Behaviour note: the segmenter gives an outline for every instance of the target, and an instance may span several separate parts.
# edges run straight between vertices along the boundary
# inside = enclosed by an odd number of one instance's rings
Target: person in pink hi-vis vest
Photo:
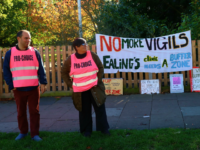
[[[28,103],[30,118],[30,126],[31,136],[34,141],[39,141],[43,140],[39,136],[39,131],[40,117],[39,110],[40,90],[41,87],[41,93],[45,93],[45,85],[47,84],[46,75],[41,57],[37,50],[30,46],[31,36],[29,31],[25,30],[22,30],[17,33],[18,44],[7,51],[5,57],[3,67],[4,78],[6,82],[9,86],[9,90],[13,90],[14,96],[16,102],[18,115],[17,116],[20,133],[14,140],[20,140],[27,136],[28,134],[27,108]],[[40,81],[40,86],[38,85]]]
[[[102,80],[104,73],[103,66],[98,56],[93,52],[87,49],[86,40],[82,38],[78,38],[73,41],[73,47],[76,52],[68,57],[63,66],[61,70],[61,75],[64,81],[69,87],[73,89],[72,99],[75,107],[79,112],[79,116],[80,132],[86,137],[90,137],[92,132],[92,104],[95,110],[96,120],[96,130],[101,132],[106,135],[110,135],[106,112],[105,107],[105,102],[106,98],[104,82],[103,84]]]

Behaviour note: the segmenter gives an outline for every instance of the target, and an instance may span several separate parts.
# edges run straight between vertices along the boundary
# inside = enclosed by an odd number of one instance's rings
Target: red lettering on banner
[[[103,51],[103,40],[105,43],[106,47],[108,51],[112,51],[112,48],[111,37],[109,37],[109,45],[107,42],[105,36],[100,36],[100,41],[101,51]]]
[[[116,52],[122,51],[121,50],[121,39],[119,37],[115,37],[114,39],[113,37],[113,47]],[[119,44],[118,45],[118,49],[116,49],[115,44],[115,40],[117,39]]]
[[[112,94],[121,94],[121,90],[112,90]]]
[[[100,36],[100,47],[101,51],[104,51],[103,47],[103,43],[105,43],[107,51],[111,52],[113,47],[116,52],[122,51],[121,50],[121,39],[118,37],[114,37],[113,40],[111,36],[109,36],[109,41],[106,40],[105,36]],[[116,48],[115,41],[118,40],[118,48]]]

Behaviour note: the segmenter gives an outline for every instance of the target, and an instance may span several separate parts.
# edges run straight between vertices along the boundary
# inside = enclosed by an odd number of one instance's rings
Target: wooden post
[[[49,47],[47,46],[45,46],[45,58],[46,70],[47,84],[47,91],[50,91],[50,75],[49,62]]]
[[[149,78],[149,73],[145,73],[145,79],[148,80]]]
[[[5,93],[9,93],[9,86],[7,85],[5,81],[4,80],[5,88]],[[5,59],[5,55],[7,51],[7,48],[3,48],[3,56]]]
[[[138,82],[136,81],[138,81],[137,77],[137,73],[134,73],[134,86],[135,88],[138,87]]]
[[[198,40],[198,64],[200,68],[200,40]]]
[[[132,72],[128,72],[128,87],[131,88],[132,88]]]
[[[162,80],[162,73],[158,73],[158,78],[161,82]],[[162,86],[162,83],[161,84]]]
[[[55,66],[55,55],[54,48],[55,50],[54,46],[51,46],[51,66],[52,80],[52,91],[56,91],[56,76],[55,73],[56,75]]]
[[[141,72],[139,73],[139,77],[140,79],[138,80],[143,80],[143,72]]]
[[[72,53],[72,46],[68,46],[68,55],[69,57]],[[70,87],[70,91],[74,91],[71,89]]]
[[[164,73],[164,85],[167,86],[168,84],[168,82],[167,73]]]
[[[127,88],[126,87],[126,73],[124,72],[122,72],[123,83],[123,87]]]
[[[63,52],[62,50],[63,58],[63,66],[66,59],[66,46],[62,46],[62,48]],[[64,90],[67,90],[67,86],[65,82],[64,83]]]
[[[58,87],[58,91],[61,91],[62,90],[61,77],[61,60],[60,53],[61,55],[60,50],[60,46],[58,46],[56,47],[57,53],[57,73]]]
[[[152,79],[156,79],[156,73],[152,73]]]
[[[116,77],[119,78],[120,78],[120,74],[119,70],[116,74]]]
[[[196,67],[196,47],[195,44],[196,46],[196,41],[194,40],[192,40],[192,53],[193,63],[193,67]]]
[[[42,60],[44,63],[43,56],[43,47],[41,46],[39,48],[39,52]]]
[[[98,53],[96,51],[96,45],[92,45],[92,50],[94,53]]]

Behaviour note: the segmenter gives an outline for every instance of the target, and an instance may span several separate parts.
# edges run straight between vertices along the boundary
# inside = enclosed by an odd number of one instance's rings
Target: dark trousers
[[[28,133],[28,129],[27,112],[27,105],[28,103],[30,118],[30,125],[31,137],[34,137],[35,135],[39,135],[39,129],[40,119],[39,108],[40,92],[39,85],[36,89],[29,91],[23,91],[13,90],[15,99],[16,101],[18,116],[17,115],[18,121],[18,125],[20,132],[21,133],[23,134]]]
[[[83,92],[82,93],[82,111],[79,111],[79,115],[80,131],[81,133],[86,132],[92,132],[92,104],[93,106],[95,111],[96,117],[96,130],[98,131],[102,131],[102,132],[109,129],[109,127],[106,114],[105,108],[105,104],[104,104],[99,107],[97,105],[94,99],[90,90],[87,91]]]

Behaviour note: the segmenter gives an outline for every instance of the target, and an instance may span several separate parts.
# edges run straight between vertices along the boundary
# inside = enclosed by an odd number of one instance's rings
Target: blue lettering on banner
[[[173,61],[171,62],[172,64],[171,68],[177,68],[186,67],[190,67],[188,63],[189,63],[190,60],[186,60],[184,61]]]
[[[180,53],[176,54],[171,54],[170,56],[170,60],[172,64],[171,68],[175,69],[176,68],[190,67],[189,62],[191,61],[189,60],[182,60],[185,59],[191,59],[191,53]]]
[[[170,61],[172,61],[182,59],[191,59],[191,53],[180,53],[176,54],[171,54],[170,57]]]
[[[144,67],[146,69],[161,69],[161,64],[147,64],[149,65],[145,64]]]

